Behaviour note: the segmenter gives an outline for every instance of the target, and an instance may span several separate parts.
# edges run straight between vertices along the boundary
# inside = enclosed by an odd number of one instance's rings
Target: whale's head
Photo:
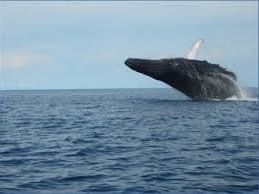
[[[170,64],[165,62],[161,60],[156,60],[142,59],[132,58],[128,58],[125,62],[125,63],[129,68],[133,70],[151,77],[158,80],[161,80],[165,75],[166,74],[171,71],[171,67]]]
[[[176,89],[180,89],[184,82],[184,84],[188,84],[190,81],[190,79],[186,73],[186,66],[185,68],[184,61],[180,59],[182,58],[161,59],[146,59],[128,58],[125,62],[126,65],[131,69],[138,72],[146,75],[153,78],[164,82],[176,88]],[[179,86],[177,85],[181,85],[181,87]]]

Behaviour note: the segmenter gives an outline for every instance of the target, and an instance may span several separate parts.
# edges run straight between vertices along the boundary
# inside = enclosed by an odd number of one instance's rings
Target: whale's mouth
[[[130,68],[134,70],[145,68],[150,68],[150,60],[144,59],[138,59],[132,58],[128,58],[125,62],[126,65]]]
[[[136,63],[134,59],[130,58],[128,58],[125,62],[125,64],[129,67],[136,65]]]
[[[125,62],[126,65],[131,69],[140,73],[150,76],[154,78],[158,78],[158,76],[162,76],[160,75],[166,72],[166,66],[162,65],[164,64],[159,64],[157,60],[144,59],[132,58],[128,58]]]
[[[153,68],[151,64],[150,65],[150,60],[140,59],[139,59],[130,58],[126,60],[125,63],[129,68],[140,73],[147,74],[149,74],[152,70]]]

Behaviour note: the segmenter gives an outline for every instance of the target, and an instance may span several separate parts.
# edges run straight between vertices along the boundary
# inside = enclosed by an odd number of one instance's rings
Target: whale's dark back
[[[234,96],[240,96],[240,92],[236,83],[237,78],[233,72],[229,71],[217,64],[208,63],[207,61],[193,60],[186,59],[182,58],[178,58],[174,59],[164,59],[169,61],[171,63],[178,64],[175,68],[176,76],[179,80],[173,80],[172,78],[173,74],[169,72],[165,82],[171,86],[181,91],[191,98],[196,99],[225,99]]]
[[[210,75],[214,73],[221,73],[231,77],[232,79],[236,81],[237,80],[236,76],[233,72],[226,69],[222,67],[218,64],[214,64],[210,63],[205,60],[193,60],[182,58],[177,58],[173,59],[163,59],[165,60],[172,61],[177,63],[177,62],[183,66],[182,70],[184,71],[185,69],[186,73],[193,71],[202,75]]]

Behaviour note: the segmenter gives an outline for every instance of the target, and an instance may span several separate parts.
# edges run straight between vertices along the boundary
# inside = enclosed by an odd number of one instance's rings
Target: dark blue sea
[[[0,91],[0,193],[81,193],[88,192],[131,193],[141,193],[208,192],[241,193],[258,192],[259,174],[259,137],[258,102],[252,99],[217,101],[193,101],[170,88],[164,89],[124,89],[84,90]]]

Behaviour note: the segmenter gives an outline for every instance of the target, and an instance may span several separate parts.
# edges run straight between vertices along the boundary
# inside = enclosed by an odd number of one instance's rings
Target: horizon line
[[[176,90],[174,88],[168,87],[137,87],[139,88],[131,87],[127,87],[125,88],[46,88],[38,89],[34,88],[30,89],[23,88],[25,89],[0,89],[0,93],[2,91],[48,91],[65,90],[117,90],[115,89],[119,90],[136,89],[172,89]],[[243,88],[258,89],[259,89],[259,87],[257,86],[243,86]]]

